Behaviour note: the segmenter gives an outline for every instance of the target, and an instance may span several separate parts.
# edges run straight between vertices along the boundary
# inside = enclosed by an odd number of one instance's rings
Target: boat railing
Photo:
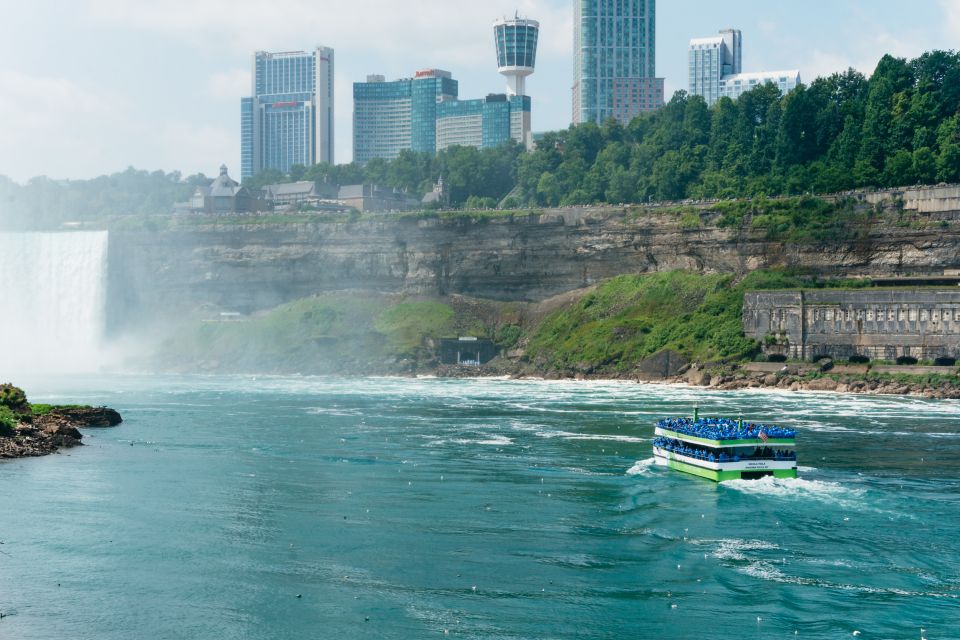
[[[779,426],[754,423],[743,424],[726,418],[701,418],[696,421],[686,418],[669,418],[658,421],[657,426],[663,429],[684,435],[718,441],[728,440],[779,439],[793,439],[797,436],[795,430]]]
[[[771,461],[782,462],[797,461],[796,452],[792,450],[767,449],[757,454],[728,454],[724,453],[716,454],[708,450],[691,447],[681,443],[664,438],[656,438],[653,443],[655,446],[671,452],[705,461],[722,463],[731,462],[760,461]]]

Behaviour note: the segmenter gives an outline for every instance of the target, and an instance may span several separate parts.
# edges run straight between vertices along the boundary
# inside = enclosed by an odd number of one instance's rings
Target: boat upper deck
[[[773,425],[753,423],[746,423],[725,418],[700,418],[695,420],[687,418],[666,418],[657,423],[656,434],[681,440],[716,447],[726,447],[742,445],[772,445],[795,446],[796,430]]]

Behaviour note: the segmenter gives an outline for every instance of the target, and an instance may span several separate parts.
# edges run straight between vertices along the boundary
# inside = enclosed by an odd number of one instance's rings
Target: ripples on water
[[[731,393],[614,383],[240,377],[30,381],[34,401],[89,401],[117,406],[128,420],[118,429],[88,432],[88,447],[48,458],[0,463],[0,612],[0,638],[419,638],[450,635],[468,638],[837,638],[920,638],[960,638],[960,486],[956,472],[960,446],[960,404],[913,399],[755,392]],[[799,430],[801,479],[712,484],[655,466],[650,457],[651,424],[660,416],[688,414],[696,402],[703,412],[780,422]]]

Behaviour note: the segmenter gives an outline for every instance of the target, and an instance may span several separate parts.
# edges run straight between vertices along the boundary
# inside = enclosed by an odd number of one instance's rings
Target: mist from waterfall
[[[108,246],[108,232],[0,233],[0,324],[3,345],[0,349],[0,376],[8,377],[29,373],[74,373],[100,370],[102,366],[106,307]]]

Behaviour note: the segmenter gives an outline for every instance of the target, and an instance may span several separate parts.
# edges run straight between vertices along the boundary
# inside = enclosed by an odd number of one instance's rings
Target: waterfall
[[[0,375],[7,376],[30,372],[51,373],[96,371],[102,362],[102,346],[105,323],[108,233],[102,232],[0,233],[0,343]]]

